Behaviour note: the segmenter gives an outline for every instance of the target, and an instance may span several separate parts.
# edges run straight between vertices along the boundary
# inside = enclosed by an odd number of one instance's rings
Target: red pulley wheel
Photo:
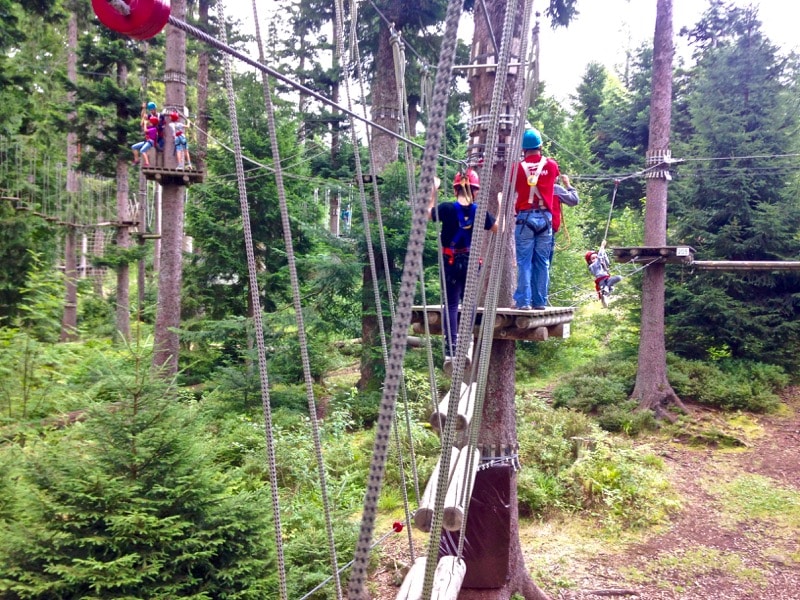
[[[106,0],[92,0],[93,9],[99,20],[107,27],[123,35],[134,37],[138,39],[146,39],[155,35],[162,29],[169,19],[169,5],[163,0],[126,0],[130,10],[128,15],[121,14]]]
[[[137,30],[130,33],[130,37],[139,40],[145,40],[154,37],[160,33],[168,22],[170,14],[170,7],[169,0],[156,0],[153,9],[151,20],[141,30]]]

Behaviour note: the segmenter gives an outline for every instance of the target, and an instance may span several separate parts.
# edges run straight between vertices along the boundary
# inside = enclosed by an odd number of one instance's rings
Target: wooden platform
[[[146,179],[155,181],[163,185],[190,185],[194,183],[203,183],[205,179],[205,171],[193,169],[181,170],[171,169],[161,166],[155,166],[151,164],[150,166],[142,166],[142,172]]]
[[[615,262],[620,263],[638,262],[643,263],[663,263],[692,264],[695,251],[691,246],[665,246],[663,247],[616,247],[608,248]]]
[[[493,337],[497,339],[543,341],[551,338],[568,338],[570,334],[570,325],[574,315],[575,307],[548,307],[542,310],[522,310],[510,308],[498,308],[496,312]],[[425,334],[424,316],[427,312],[429,327],[429,332],[433,335],[441,335],[443,321],[441,305],[413,306],[411,321],[414,334]],[[479,328],[482,322],[483,308],[479,306],[476,317],[475,335],[479,334]]]

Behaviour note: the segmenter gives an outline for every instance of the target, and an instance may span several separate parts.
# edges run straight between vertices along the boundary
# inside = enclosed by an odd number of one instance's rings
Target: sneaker
[[[186,166],[186,169],[189,170],[194,170],[194,166],[190,163],[189,162]]]
[[[184,165],[181,163],[176,166],[176,170],[184,170]]]
[[[547,308],[544,306],[535,306],[534,305],[533,310],[544,310]]]
[[[513,307],[512,305],[512,309],[517,310],[530,310],[532,309],[531,305],[527,305],[519,306],[514,305]]]
[[[139,164],[139,160],[135,159],[133,160],[132,160],[131,164],[134,165],[134,166]]]

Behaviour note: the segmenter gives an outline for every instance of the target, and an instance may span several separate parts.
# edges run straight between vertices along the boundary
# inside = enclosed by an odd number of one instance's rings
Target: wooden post
[[[434,582],[431,596],[431,600],[457,600],[466,572],[466,563],[454,556],[443,556],[439,561],[434,576]],[[407,574],[395,600],[422,600],[424,578],[427,561],[426,557],[418,557]]]

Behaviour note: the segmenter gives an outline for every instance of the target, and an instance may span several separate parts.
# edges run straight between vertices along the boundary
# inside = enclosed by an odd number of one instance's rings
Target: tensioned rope
[[[399,134],[368,119],[355,113],[352,109],[344,107],[321,94],[295,81],[286,75],[266,65],[260,63],[243,53],[197,28],[171,15],[168,20],[169,24],[185,32],[199,40],[259,70],[305,94],[371,127],[379,130],[403,142],[424,150],[424,146],[412,140],[404,138]],[[458,159],[446,156],[440,156],[443,160],[458,163]]]
[[[491,259],[492,272],[484,303],[484,311],[479,337],[480,349],[478,355],[474,417],[470,427],[466,473],[471,473],[474,454],[471,449],[476,446],[485,397],[495,318],[504,259],[506,242],[503,238],[509,235],[510,228],[503,227],[504,236],[497,236],[494,255]],[[512,33],[517,15],[515,2],[507,5],[500,47],[497,58],[497,70],[493,90],[484,157],[484,180],[490,183],[499,133],[500,112],[506,86],[512,47]],[[475,317],[474,312],[477,305],[478,255],[471,252],[463,305],[472,311],[471,318],[462,318],[459,328],[458,346],[453,371],[453,382],[460,382],[463,377],[464,362],[462,356],[467,344],[471,343],[471,332]],[[439,532],[441,527],[441,516],[447,484],[440,478],[437,488],[437,496],[433,513],[432,532]],[[457,554],[462,556],[471,490],[469,477],[463,489],[464,512]],[[506,201],[503,221],[508,224],[512,205],[509,194],[505,187],[509,187],[511,162],[506,160],[503,197]],[[479,193],[477,223],[484,223],[490,185],[483,185]],[[443,447],[450,448],[455,434],[455,425],[452,419],[447,419],[442,437]],[[429,563],[426,568],[423,597],[430,595],[433,583],[434,567]],[[473,244],[478,248],[482,248],[485,233],[482,227],[476,227],[473,233]],[[527,31],[533,0],[527,0],[522,26]],[[457,409],[458,393],[452,389],[448,414],[454,414]],[[449,473],[448,452],[442,452],[440,472]],[[428,556],[435,555],[438,539],[432,534]],[[518,136],[521,140],[522,114],[517,120]],[[529,104],[517,102],[515,106],[521,107]],[[526,45],[520,51],[524,53]]]
[[[288,206],[282,172],[274,109],[269,80],[266,74],[262,71],[262,80],[264,99],[268,120],[271,148],[275,169],[275,178],[278,194],[280,211],[289,271],[303,372],[306,389],[307,402],[320,488],[328,546],[337,599],[341,600],[343,596],[339,573],[325,465],[323,458],[320,432],[309,357],[309,353],[301,301],[301,294],[292,237]],[[256,36],[260,62],[265,63],[264,49],[259,22],[256,0],[252,4]],[[222,15],[220,20],[224,27]],[[259,330],[258,335],[263,335]]]
[[[381,251],[390,316],[394,320],[395,310],[388,251],[382,217],[381,199],[377,181],[376,163],[372,141],[372,132],[368,127],[366,134],[370,156],[369,167],[373,193],[373,204]],[[408,497],[402,445],[396,419],[393,427],[398,464],[410,555],[414,559],[414,549],[411,522],[411,514]],[[382,355],[385,366],[388,362],[388,353],[381,301],[381,294],[374,264],[374,253],[368,244],[368,254],[373,277],[372,283],[376,306],[376,315],[378,321]],[[406,429],[411,457],[413,481],[417,504],[419,504],[419,488],[416,462],[411,435],[411,423],[405,379],[400,380],[400,390],[403,402]],[[361,68],[357,36],[351,35],[351,55],[355,63],[356,77],[359,84],[362,108],[366,116],[367,98],[364,85],[364,79]],[[355,0],[351,0],[351,28],[354,32],[356,28],[355,17],[356,13]],[[354,136],[354,149],[356,165],[360,168],[360,158]],[[369,229],[369,213],[365,211],[363,216],[365,220],[365,229]],[[348,80],[345,85],[349,103],[351,99]],[[343,40],[344,32],[340,29],[337,39]],[[351,130],[355,133],[351,123]]]
[[[427,129],[427,143],[423,152],[419,190],[413,205],[412,219],[406,256],[397,301],[397,310],[392,326],[391,344],[377,424],[360,532],[349,587],[349,599],[360,600],[368,597],[365,589],[371,540],[374,528],[378,502],[383,481],[389,437],[394,419],[396,400],[402,371],[416,283],[421,269],[427,223],[427,208],[428,198],[433,188],[433,178],[436,168],[437,158],[443,134],[451,67],[454,59],[459,17],[461,13],[461,0],[449,0],[445,22],[446,26],[441,48],[434,90],[434,99]]]
[[[354,157],[365,226],[365,237],[372,279],[374,299],[383,361],[387,373],[389,369],[389,357],[384,324],[381,298],[371,234],[370,216],[363,183],[362,170],[355,128],[351,120],[350,127],[354,151]],[[368,146],[371,159],[369,165],[373,194],[373,205],[381,247],[390,313],[393,320],[395,315],[387,247],[384,232],[380,199],[375,168],[376,163],[370,138],[371,130],[367,129]],[[414,552],[410,512],[405,477],[402,448],[395,414],[392,426],[397,454],[399,471],[401,479],[405,515],[410,554],[414,557]],[[343,45],[344,33],[343,5],[341,0],[337,0],[336,9],[337,52],[343,63],[343,72],[349,72]],[[356,37],[352,36],[351,52],[355,60],[357,76],[361,91],[363,109],[366,115],[366,99],[360,67]],[[404,378],[400,377],[399,384],[406,410],[406,421],[409,437],[411,432],[411,426]],[[348,107],[352,109],[352,98],[349,82],[349,78],[345,78],[345,87]],[[416,466],[414,461],[414,473],[415,489],[419,500]],[[351,14],[357,14],[351,1]]]
[[[272,432],[272,421],[269,392],[269,386],[261,307],[249,210],[238,124],[238,118],[233,88],[230,59],[224,55],[223,60],[233,141],[243,228],[247,261],[251,302],[253,306],[253,315],[256,337],[262,403],[265,425],[266,447],[268,457],[270,486],[275,533],[279,579],[279,592],[282,600],[288,600],[285,560],[282,543],[283,536],[281,522],[274,438]],[[219,30],[225,44],[226,35],[223,2],[218,5],[220,22],[224,25]]]

